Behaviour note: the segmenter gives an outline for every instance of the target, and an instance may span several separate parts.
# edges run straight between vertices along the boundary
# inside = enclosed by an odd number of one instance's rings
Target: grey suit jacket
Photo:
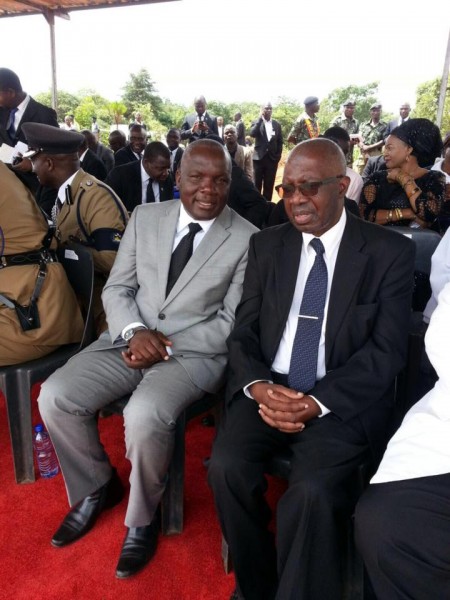
[[[194,383],[206,391],[213,391],[221,384],[227,360],[226,339],[233,327],[235,309],[241,297],[249,239],[257,229],[226,206],[203,239],[168,296],[165,295],[174,237],[178,220],[180,203],[176,200],[158,204],[136,206],[121,242],[116,260],[102,295],[110,333],[103,335],[92,349],[109,347],[118,340],[124,327],[134,322],[144,322],[149,328],[160,330],[171,339],[173,357],[183,366]]]

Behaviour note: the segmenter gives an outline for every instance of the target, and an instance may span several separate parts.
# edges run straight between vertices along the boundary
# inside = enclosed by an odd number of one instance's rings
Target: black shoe
[[[236,589],[235,589],[231,595],[230,598],[230,600],[244,600],[238,593]]]
[[[158,518],[156,516],[151,524],[143,527],[129,528],[124,541],[116,570],[116,577],[121,578],[126,578],[132,576],[143,568],[152,558],[156,552],[159,530]]]
[[[124,496],[124,491],[123,486],[115,470],[112,476],[108,482],[92,494],[86,497],[73,508],[69,512],[56,532],[51,540],[51,544],[56,547],[63,547],[77,540],[86,534],[94,525],[101,512],[118,504]]]

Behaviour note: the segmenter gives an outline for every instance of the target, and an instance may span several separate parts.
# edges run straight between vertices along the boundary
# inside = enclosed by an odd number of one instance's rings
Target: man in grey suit
[[[103,298],[109,329],[101,338],[43,383],[39,400],[40,410],[58,454],[72,508],[53,537],[52,545],[62,547],[78,539],[91,529],[102,510],[119,503],[123,496],[122,486],[99,441],[96,417],[98,411],[122,395],[132,393],[124,412],[127,456],[131,463],[130,494],[125,521],[127,531],[116,572],[118,578],[131,576],[146,565],[155,553],[158,533],[157,510],[164,488],[173,445],[173,433],[177,417],[187,406],[207,392],[216,391],[222,383],[227,359],[226,340],[234,321],[234,312],[241,295],[249,238],[256,229],[226,206],[231,174],[231,159],[216,141],[202,140],[188,146],[177,175],[181,199],[163,203],[137,206],[123,237],[118,255],[103,293]],[[189,245],[191,256],[183,269],[179,264],[180,254]]]

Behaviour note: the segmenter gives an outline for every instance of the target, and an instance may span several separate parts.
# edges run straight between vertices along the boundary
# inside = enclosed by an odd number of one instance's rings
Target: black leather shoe
[[[132,576],[143,568],[152,558],[156,552],[159,530],[158,518],[154,518],[150,525],[136,528],[129,528],[124,541],[116,570],[116,577],[121,578],[126,578]]]
[[[51,544],[56,547],[63,547],[77,540],[86,534],[94,525],[101,512],[118,504],[124,496],[124,491],[123,486],[115,470],[112,476],[108,482],[92,494],[86,497],[72,509],[68,513],[51,540]]]

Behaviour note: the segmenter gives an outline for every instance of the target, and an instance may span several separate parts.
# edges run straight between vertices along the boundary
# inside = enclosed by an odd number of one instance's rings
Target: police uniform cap
[[[379,103],[375,103],[371,105],[370,110],[377,109],[381,109],[382,107],[383,106]]]
[[[23,123],[22,128],[24,133],[30,150],[24,154],[24,157],[29,158],[40,152],[47,154],[69,154],[76,153],[85,139],[83,135],[72,131],[68,131],[49,125],[38,123]]]
[[[318,102],[319,101],[318,97],[313,96],[309,96],[305,98],[304,103],[305,106],[313,104]]]
[[[353,107],[357,106],[356,105],[355,101],[351,99],[348,99],[344,102],[343,106]]]

